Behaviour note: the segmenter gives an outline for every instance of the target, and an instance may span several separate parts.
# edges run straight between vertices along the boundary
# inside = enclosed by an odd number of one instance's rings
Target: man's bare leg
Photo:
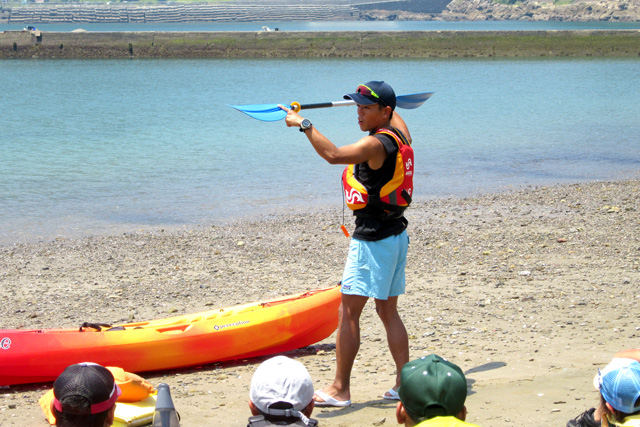
[[[353,365],[359,349],[360,341],[360,331],[359,320],[363,309],[369,297],[354,295],[348,295],[342,294],[342,302],[339,309],[339,321],[336,344],[336,372],[334,382],[321,390],[329,395],[340,401],[350,400],[350,378]],[[324,401],[316,395],[314,399],[319,402]]]
[[[386,300],[375,300],[376,306],[376,310],[385,327],[389,349],[396,365],[397,374],[396,378],[395,391],[400,385],[400,376],[402,367],[409,362],[409,355],[408,334],[400,316],[397,310],[397,304],[398,296],[390,297]]]

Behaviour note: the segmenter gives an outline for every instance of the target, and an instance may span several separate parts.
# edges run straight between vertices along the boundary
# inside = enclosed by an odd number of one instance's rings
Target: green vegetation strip
[[[121,58],[125,57],[146,58],[214,58],[327,57],[446,58],[503,57],[640,57],[640,30],[584,30],[580,31],[557,31],[479,32],[461,31],[375,32],[130,32],[110,33],[92,32],[78,33],[56,32],[35,32],[8,31],[0,34],[0,58]]]

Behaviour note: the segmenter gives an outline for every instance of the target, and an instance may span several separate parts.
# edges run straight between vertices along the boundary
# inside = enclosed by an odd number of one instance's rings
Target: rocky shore
[[[637,313],[640,278],[640,180],[531,188],[470,198],[419,200],[408,212],[411,242],[407,270],[407,294],[400,299],[400,310],[410,335],[411,358],[435,352],[459,364],[467,372],[469,421],[480,426],[522,426],[531,424],[559,426],[597,402],[591,379],[598,367],[603,367],[617,350],[638,346],[640,320]],[[349,241],[340,232],[341,213],[336,209],[212,227],[206,225],[188,230],[135,230],[119,235],[70,239],[61,237],[53,241],[0,248],[0,328],[76,327],[84,321],[115,323],[196,312],[328,286],[339,281]],[[144,375],[154,383],[167,382],[185,426],[245,426],[249,382],[261,358]],[[380,398],[392,384],[395,372],[386,348],[384,331],[371,302],[365,309],[362,324],[362,344],[353,375],[353,406],[343,409],[318,409],[313,413],[322,426],[395,426],[394,403]],[[0,390],[0,426],[46,426],[37,400],[48,385],[11,387]],[[318,389],[331,380],[335,361],[335,334],[317,345],[289,353],[307,366]]]
[[[640,0],[575,0],[569,3],[563,2],[556,4],[551,0],[531,0],[497,3],[490,0],[451,0],[441,17],[446,20],[519,20],[542,21],[609,21],[628,22],[640,20]]]
[[[640,21],[640,0],[575,0],[557,4],[552,0],[530,0],[497,2],[493,0],[451,0],[439,13],[417,11],[415,7],[410,10],[399,8],[394,8],[394,3],[387,3],[385,9],[375,4],[362,5],[358,6],[361,11],[361,19],[372,20],[397,20],[401,21],[422,20],[465,21],[566,21],[589,22],[597,21],[614,22],[635,22]]]

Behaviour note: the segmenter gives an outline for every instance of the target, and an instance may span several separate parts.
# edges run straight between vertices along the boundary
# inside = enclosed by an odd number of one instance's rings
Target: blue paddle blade
[[[428,99],[432,96],[434,92],[426,92],[422,93],[419,93],[404,95],[397,96],[396,101],[396,107],[406,109],[414,109],[420,106]]]
[[[288,113],[277,106],[279,104],[257,104],[253,105],[228,105],[246,114],[255,119],[263,121],[276,121],[284,119]]]

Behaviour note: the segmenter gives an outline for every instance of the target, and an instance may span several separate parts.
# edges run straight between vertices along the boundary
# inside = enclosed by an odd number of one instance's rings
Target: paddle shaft
[[[397,107],[402,108],[411,109],[416,108],[426,101],[434,92],[426,92],[424,93],[420,93],[408,95],[401,95],[397,97]],[[296,102],[292,102],[290,107],[295,111],[298,112],[303,109],[310,109],[325,108],[341,106],[347,106],[356,105],[356,102],[352,100],[344,100],[342,101],[327,102],[310,104],[300,104]]]
[[[292,103],[290,107],[295,111],[298,112],[301,110],[313,109],[326,108],[341,106],[345,106],[356,105],[355,101],[351,100],[344,100],[346,101],[326,102],[322,103],[304,104]]]

